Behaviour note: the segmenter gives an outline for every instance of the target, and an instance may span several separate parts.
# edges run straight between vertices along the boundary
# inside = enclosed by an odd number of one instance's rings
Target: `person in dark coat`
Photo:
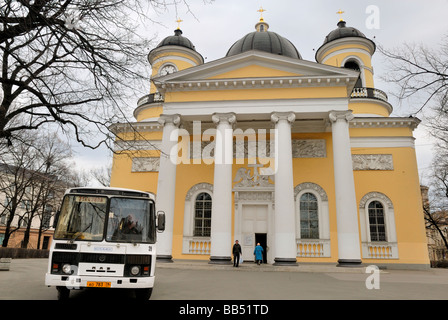
[[[261,243],[257,243],[257,247],[256,245],[254,252],[256,262],[259,266],[262,262],[263,258],[263,249],[260,244]]]
[[[234,257],[234,261],[233,265],[234,267],[238,267],[240,258],[241,253],[242,255],[241,245],[240,245],[238,240],[236,240],[234,245],[233,246],[232,252]]]

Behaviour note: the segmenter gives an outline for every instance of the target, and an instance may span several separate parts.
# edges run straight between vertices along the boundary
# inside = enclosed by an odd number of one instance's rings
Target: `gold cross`
[[[259,10],[257,10],[258,13],[259,11],[261,16],[260,19],[263,19],[263,12],[267,11],[261,7],[263,6],[261,6]]]
[[[184,21],[179,18],[175,21],[178,23],[178,28],[176,29],[180,29],[180,23]]]
[[[343,21],[342,16],[342,14],[345,12],[340,9],[338,12],[335,12],[341,16],[340,21]]]

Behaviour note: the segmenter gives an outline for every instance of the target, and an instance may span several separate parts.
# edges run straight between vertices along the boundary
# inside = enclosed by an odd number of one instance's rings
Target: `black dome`
[[[169,36],[164,39],[158,44],[156,48],[158,48],[164,46],[172,45],[185,47],[193,50],[196,51],[195,47],[191,41],[187,38],[183,36],[182,37],[182,32],[179,28],[174,31],[175,34],[173,36]]]
[[[337,23],[338,28],[337,28],[329,33],[326,37],[324,41],[324,44],[341,38],[350,37],[358,37],[367,38],[362,32],[355,28],[351,27],[347,27],[345,21],[342,20]]]
[[[291,57],[291,58],[302,59],[300,54],[292,43],[288,40],[274,32],[267,31],[261,32],[256,31],[248,34],[233,44],[226,54],[227,57],[242,53],[247,51],[254,50],[258,50],[280,55]]]

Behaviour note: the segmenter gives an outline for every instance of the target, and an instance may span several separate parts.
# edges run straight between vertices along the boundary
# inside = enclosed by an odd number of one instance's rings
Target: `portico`
[[[316,139],[297,140],[291,138],[296,133],[324,131],[330,133],[334,152],[331,156],[327,154],[326,140],[320,149],[312,151],[333,157],[334,165],[334,188],[344,190],[336,199],[337,219],[341,221],[340,227],[341,232],[337,242],[343,244],[339,250],[339,265],[344,266],[361,263],[358,228],[356,216],[356,202],[349,136],[349,122],[353,117],[351,111],[329,110],[324,118],[311,119],[316,113],[303,113],[285,112],[272,112],[268,114],[254,114],[260,119],[257,130],[264,129],[268,133],[268,139],[254,142],[255,152],[250,151],[250,142],[246,141],[245,158],[238,165],[238,170],[231,169],[238,163],[234,131],[248,133],[248,122],[243,120],[248,115],[231,112],[198,115],[205,125],[201,134],[214,128],[215,135],[213,146],[214,161],[210,164],[214,167],[212,214],[209,242],[200,246],[209,246],[204,252],[210,253],[210,264],[225,264],[231,262],[231,247],[235,239],[239,240],[245,250],[253,250],[256,234],[267,234],[268,262],[278,265],[296,265],[298,253],[297,220],[297,206],[294,178],[293,161],[295,157],[315,157],[316,154],[309,153],[309,145],[316,143]],[[182,116],[179,109],[173,109],[174,115],[162,114],[161,119],[178,117],[187,132],[193,125],[187,121],[192,115]],[[160,166],[159,177],[167,177],[176,172],[176,161],[171,161],[170,165]],[[162,150],[173,150],[173,141],[162,140]],[[170,188],[163,193],[163,198],[175,198],[175,188]],[[173,137],[172,122],[165,122],[164,130]],[[167,234],[172,233],[171,226],[167,225]],[[249,157],[249,154],[256,155],[255,159]],[[170,253],[166,251],[165,256],[170,257]],[[346,221],[356,221],[351,224]],[[250,253],[245,256],[250,259]],[[328,109],[332,107],[330,102]]]

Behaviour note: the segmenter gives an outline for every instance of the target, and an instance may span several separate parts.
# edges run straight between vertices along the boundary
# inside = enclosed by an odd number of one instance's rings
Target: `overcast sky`
[[[399,47],[405,43],[423,44],[429,48],[438,48],[444,35],[448,34],[448,0],[417,1],[413,0],[374,0],[370,1],[354,0],[219,0],[212,1],[204,0],[187,0],[189,7],[182,4],[171,6],[166,10],[151,14],[152,19],[158,23],[142,24],[142,30],[149,37],[154,37],[154,47],[166,36],[172,35],[177,26],[177,18],[183,20],[180,25],[183,35],[191,40],[200,54],[209,62],[224,57],[232,44],[248,33],[252,32],[260,17],[258,10],[261,6],[266,10],[263,14],[264,19],[270,26],[269,30],[275,32],[291,41],[305,60],[314,61],[315,52],[322,44],[326,35],[335,28],[340,16],[336,12],[340,10],[344,11],[342,17],[348,25],[358,29],[379,45],[387,49]],[[381,80],[381,76],[388,70],[384,68],[385,60],[377,50],[372,60],[375,73],[375,87],[386,92],[394,108],[394,115],[405,116],[409,114],[406,104],[400,106],[393,96],[393,88]],[[421,178],[430,161],[431,147],[422,125],[415,132],[419,166]],[[83,166],[99,166],[104,163],[102,151],[92,151],[77,149],[79,154],[78,161]]]

